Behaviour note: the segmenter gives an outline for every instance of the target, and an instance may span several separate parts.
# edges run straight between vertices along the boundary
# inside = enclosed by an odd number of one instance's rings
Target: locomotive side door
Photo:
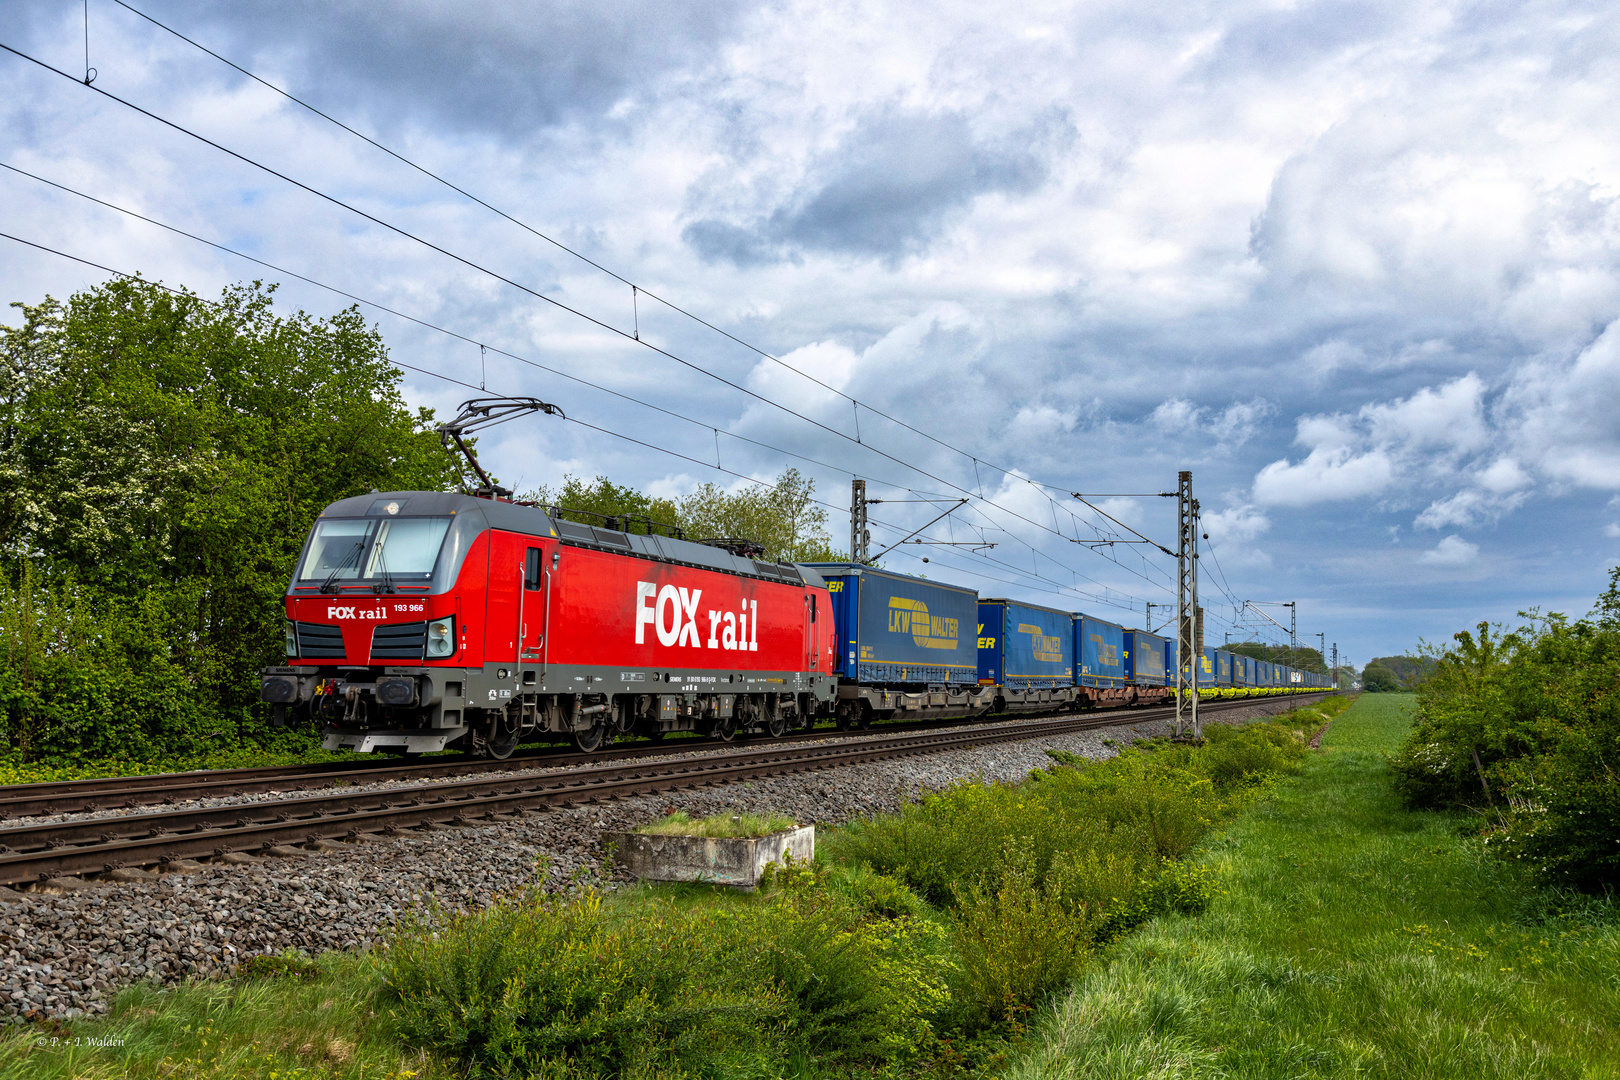
[[[816,672],[820,653],[818,625],[820,615],[816,590],[809,588],[806,592],[804,635],[806,657],[802,670]]]
[[[525,548],[523,562],[523,589],[519,615],[518,637],[520,667],[544,666],[549,626],[549,585],[550,571],[544,549],[537,544]]]
[[[490,534],[488,595],[485,632],[485,663],[512,663],[518,660],[518,632],[526,597],[524,587],[524,552],[529,538],[516,534],[492,530]]]

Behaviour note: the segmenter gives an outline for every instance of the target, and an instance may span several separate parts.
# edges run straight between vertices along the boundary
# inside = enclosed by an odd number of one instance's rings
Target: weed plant
[[[293,955],[260,958],[251,971],[228,980],[198,982],[164,989],[147,984],[127,988],[115,999],[110,1016],[96,1020],[32,1025],[0,1035],[0,1080],[177,1080],[206,1077],[287,1080],[451,1080],[451,1069],[415,1048],[404,1046],[376,1021],[374,972],[365,953],[329,953],[312,962]]]
[[[772,896],[687,906],[648,891],[614,903],[587,886],[563,897],[525,889],[478,913],[433,912],[396,934],[379,957],[380,1001],[400,1039],[460,1063],[471,1076],[670,1076],[701,1068],[763,1075],[785,1070],[793,1060],[823,1069],[882,1068],[914,1056],[931,1034],[929,1019],[945,1002],[944,965],[937,930],[907,914],[878,914],[850,893],[828,888],[814,870],[791,870],[772,881]]]
[[[1039,1003],[1085,968],[1091,952],[1163,911],[1195,912],[1206,906],[1215,886],[1207,870],[1181,864],[1199,838],[1255,801],[1305,756],[1307,737],[1349,702],[1336,697],[1313,711],[1240,727],[1212,725],[1202,746],[1157,742],[1100,762],[1053,752],[1054,765],[1018,786],[963,781],[893,815],[865,819],[824,839],[823,856],[901,881],[947,915],[956,965],[951,975],[952,1011],[945,1027],[970,1033],[1007,1024]]]
[[[1312,714],[1236,729],[1214,724],[1201,747],[1160,742],[1101,763],[1061,755],[1024,786],[961,784],[893,817],[870,819],[822,838],[824,860],[773,872],[756,895],[696,885],[644,886],[607,893],[578,883],[565,895],[521,889],[476,912],[425,908],[369,954],[254,958],[230,981],[126,991],[110,1018],[60,1027],[63,1043],[35,1047],[33,1037],[0,1039],[0,1080],[84,1076],[301,1078],[571,1077],[970,1076],[999,1071],[1040,1004],[1096,970],[1095,954],[1157,914],[1204,910],[1215,893],[1210,869],[1184,860],[1201,835],[1256,799],[1297,763],[1322,717]]]

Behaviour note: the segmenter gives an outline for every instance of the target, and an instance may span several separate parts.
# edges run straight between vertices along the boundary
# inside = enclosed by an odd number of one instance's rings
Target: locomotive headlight
[[[289,657],[297,657],[298,653],[297,640],[295,625],[291,620],[284,620],[285,653]]]
[[[442,658],[451,656],[455,651],[454,617],[448,617],[428,623],[426,653],[430,657]]]

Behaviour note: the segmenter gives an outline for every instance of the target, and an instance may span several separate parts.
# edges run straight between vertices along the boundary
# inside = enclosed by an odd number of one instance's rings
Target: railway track
[[[641,795],[719,785],[768,776],[821,770],[869,761],[932,753],[1166,718],[1174,708],[1163,707],[1129,712],[1041,719],[982,727],[890,734],[844,742],[775,740],[767,745],[673,761],[601,763],[564,771],[532,772],[414,784],[373,791],[333,791],[223,806],[186,808],[0,828],[0,884],[19,885],[65,876],[80,876],[248,852],[281,855],[304,854],[293,845],[319,846],[334,840],[357,840],[427,826],[507,820],[519,812],[538,812]],[[1216,714],[1254,704],[1249,699],[1202,704],[1201,712]],[[1292,698],[1308,702],[1331,692]],[[365,770],[371,781],[386,770]]]
[[[453,756],[404,764],[392,759],[201,771],[0,786],[0,820],[170,804],[185,801],[249,794],[275,793],[407,779],[419,779],[532,769],[550,769],[691,752],[723,753],[751,744],[751,739],[730,744],[694,737],[642,744],[588,754],[571,751],[544,751],[517,755],[504,760]],[[919,721],[885,725],[884,730],[900,733],[933,730],[969,722],[958,718],[940,721]],[[831,728],[813,728],[770,741],[772,745],[839,737],[850,733]],[[1128,723],[1156,712],[1154,708],[1100,711],[1086,715],[1114,717],[1113,723]],[[1243,698],[1200,704],[1204,711],[1235,700],[1250,703],[1264,698]],[[1026,719],[1050,715],[1036,712],[1022,714]]]

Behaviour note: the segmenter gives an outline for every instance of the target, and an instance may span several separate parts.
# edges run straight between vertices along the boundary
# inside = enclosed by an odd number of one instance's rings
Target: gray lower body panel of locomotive
[[[417,667],[347,668],[287,667],[264,670],[260,698],[279,707],[306,705],[317,719],[326,721],[323,744],[326,750],[437,752],[471,735],[476,744],[498,729],[516,735],[542,732],[566,735],[607,724],[621,734],[635,729],[650,734],[706,730],[717,725],[733,731],[784,723],[801,727],[832,706],[837,682],[832,677],[802,672],[624,671],[618,668],[554,665],[543,668],[505,663],[480,668]]]

